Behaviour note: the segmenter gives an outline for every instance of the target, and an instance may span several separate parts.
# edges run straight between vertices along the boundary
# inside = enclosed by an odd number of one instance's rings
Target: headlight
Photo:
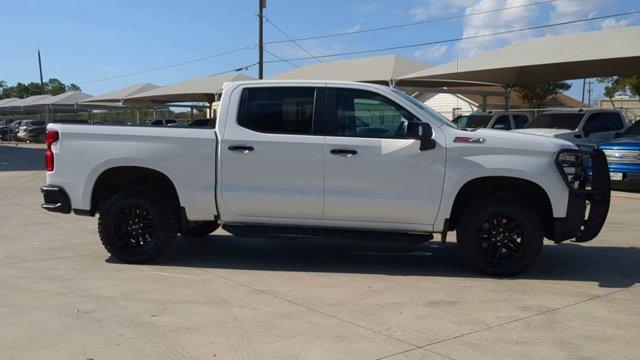
[[[634,150],[604,150],[606,157],[608,162],[613,163],[640,163],[640,151]]]

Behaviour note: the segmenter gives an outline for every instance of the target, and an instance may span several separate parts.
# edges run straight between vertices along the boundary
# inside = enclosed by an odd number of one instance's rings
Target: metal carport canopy
[[[403,76],[421,70],[428,69],[431,65],[401,56],[391,54],[325,62],[305,66],[285,72],[276,74],[268,79],[273,80],[329,80],[365,82],[404,87],[433,88],[465,86],[484,86],[492,84],[442,79],[434,80],[414,80],[398,81]]]
[[[457,79],[463,81],[474,81],[500,84],[509,87],[516,85],[585,78],[636,74],[640,73],[640,26],[628,27],[539,38],[482,53],[464,60],[422,70],[400,77],[400,83],[404,80],[414,80]]]
[[[79,102],[80,104],[87,103],[118,103],[123,101],[127,97],[139,94],[148,91],[160,88],[160,86],[150,83],[141,83],[122,88],[109,92],[93,97],[80,101]]]
[[[146,103],[150,102],[155,103],[194,102],[205,102],[211,104],[216,100],[216,95],[221,92],[224,83],[233,81],[252,80],[256,78],[240,73],[233,73],[220,75],[210,76],[188,80],[174,84],[143,92],[135,95],[129,96],[122,100],[126,103]]]
[[[51,96],[43,98],[39,100],[32,102],[24,106],[27,107],[48,106],[52,105],[69,106],[75,106],[79,101],[93,97],[92,95],[78,91],[73,91],[71,92],[66,92],[55,96]]]

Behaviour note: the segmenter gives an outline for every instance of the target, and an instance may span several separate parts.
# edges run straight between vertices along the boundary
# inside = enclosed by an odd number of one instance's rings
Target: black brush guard
[[[595,238],[602,230],[608,214],[610,203],[610,178],[606,156],[601,150],[563,149],[556,154],[555,163],[569,190],[567,217],[554,219],[554,228],[552,234],[546,236],[557,243],[574,238],[576,242],[586,242]]]

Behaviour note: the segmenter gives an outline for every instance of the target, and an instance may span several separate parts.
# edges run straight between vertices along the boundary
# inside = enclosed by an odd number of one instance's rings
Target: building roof
[[[629,27],[545,37],[531,40],[478,54],[469,58],[426,69],[400,77],[408,80],[431,79],[458,79],[468,81],[479,81],[511,86],[515,85],[594,77],[636,74],[640,72],[640,26]]]

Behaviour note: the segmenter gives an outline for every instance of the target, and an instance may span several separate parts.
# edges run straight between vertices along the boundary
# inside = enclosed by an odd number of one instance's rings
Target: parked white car
[[[595,109],[572,109],[566,110],[551,111],[540,114],[523,129],[517,131],[525,133],[541,135],[558,138],[572,142],[582,148],[590,149],[595,148],[600,144],[610,141],[621,136],[627,128],[628,124],[623,114],[617,110]]]
[[[455,231],[462,254],[469,264],[485,273],[497,275],[520,273],[538,257],[544,236],[558,243],[572,238],[581,243],[596,238],[606,219],[610,197],[608,169],[604,155],[600,150],[582,151],[564,140],[487,129],[461,130],[430,108],[397,89],[365,83],[309,81],[251,81],[225,84],[216,128],[138,127],[49,124],[47,135],[47,184],[42,188],[45,210],[93,216],[99,212],[98,230],[103,245],[117,259],[138,264],[151,261],[169,252],[179,233],[185,236],[205,236],[221,225],[232,234],[247,237],[356,238],[427,241],[437,232],[445,239],[448,231]],[[591,158],[591,172],[582,166],[584,157]]]

